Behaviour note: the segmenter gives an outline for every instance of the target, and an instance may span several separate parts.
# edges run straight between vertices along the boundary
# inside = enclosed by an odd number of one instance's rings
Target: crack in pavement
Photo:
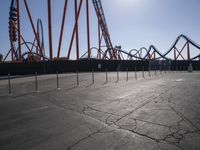
[[[107,127],[111,127],[109,126],[115,125],[115,127],[113,126],[113,128],[124,130],[138,135],[149,139],[157,143],[158,147],[160,143],[163,143],[173,145],[182,150],[184,150],[184,148],[179,145],[181,140],[187,135],[199,132],[199,129],[194,126],[193,127],[198,130],[193,131],[189,131],[181,129],[181,122],[186,121],[188,122],[188,120],[182,115],[173,108],[170,105],[169,107],[179,115],[181,119],[177,124],[178,124],[177,127],[179,128],[174,128],[170,126],[163,125],[137,119],[133,118],[128,118],[135,121],[135,128],[131,130],[123,127],[118,124],[117,123],[124,118],[125,118],[136,111],[137,110],[143,107],[152,101],[156,98],[157,98],[169,91],[169,89],[157,96],[137,107],[137,108],[130,112],[122,116],[112,113],[107,112],[92,108],[91,106],[87,105],[83,108],[82,112],[79,112],[73,109],[62,107],[63,109],[67,109],[80,114],[84,114],[86,116],[94,119],[104,124],[104,127],[102,127],[99,129],[80,139],[66,149],[70,150],[77,145],[98,133],[102,133],[100,132]],[[166,137],[160,138],[155,138],[146,134],[136,131],[137,127],[137,121],[145,122],[148,123],[156,125],[165,127],[169,129],[170,133],[165,136]],[[102,121],[102,120],[89,116],[91,115],[86,113],[89,107],[90,111],[91,110],[107,114],[108,115],[105,120],[105,122]],[[109,121],[108,121],[111,116],[115,116],[120,118],[110,124]],[[176,141],[171,141],[171,140],[175,140]],[[182,132],[182,133],[179,132],[183,131]]]
[[[172,132],[167,135],[163,138],[155,138],[146,134],[136,131],[137,127],[137,122],[135,119],[135,125],[134,129],[128,129],[119,125],[120,124],[114,123],[119,129],[127,131],[138,135],[149,139],[155,142],[156,142],[157,146],[159,143],[163,143],[173,145],[182,150],[184,150],[184,148],[179,145],[180,141],[185,137],[183,136],[190,133],[188,132],[183,134],[179,137],[176,137],[175,134],[177,134],[179,131],[178,130],[174,132]],[[179,141],[172,142],[174,141],[170,141],[166,140],[169,138],[174,138],[178,140]]]
[[[128,116],[138,110],[151,102],[155,99],[168,92],[170,89],[168,89],[166,90],[160,94],[154,97],[153,96],[149,98],[150,100],[142,104],[133,110],[129,112],[117,120],[115,121],[117,122]]]
[[[184,139],[186,135],[196,133],[200,130],[198,128],[194,128],[199,130],[190,131],[182,129],[181,128],[181,123],[184,121],[189,121],[182,117],[181,116],[181,120],[177,122],[177,128],[170,126],[159,124],[154,123],[137,119],[131,118],[135,121],[135,125],[134,129],[130,129],[132,130],[123,127],[118,124],[117,123],[124,118],[125,118],[139,109],[143,107],[155,99],[162,96],[162,95],[166,93],[171,89],[167,89],[169,90],[166,90],[157,96],[155,97],[151,97],[151,100],[148,101],[139,106],[135,109],[132,111],[122,116],[114,114],[116,113],[111,113],[92,108],[93,107],[89,106],[87,107],[94,111],[110,114],[106,117],[105,122],[108,126],[114,125],[119,129],[125,130],[143,137],[145,137],[152,140],[158,144],[163,143],[173,145],[182,150],[184,150],[184,148],[180,146],[180,142]],[[155,138],[146,134],[136,131],[137,127],[137,121],[140,121],[156,125],[161,126],[168,128],[170,133],[165,136],[166,137],[160,138]],[[108,119],[112,116],[114,116],[121,117],[115,121],[111,123],[108,123]],[[89,115],[90,114],[84,113],[87,115]]]
[[[133,118],[130,118],[135,121],[134,129],[128,129],[118,124],[120,120],[121,120],[127,117],[131,114],[145,106],[154,100],[160,97],[164,94],[171,90],[172,88],[165,90],[161,93],[158,95],[149,97],[150,100],[149,100],[130,111],[128,111],[124,116],[120,115],[114,114],[119,111],[115,111],[113,114],[112,112],[108,112],[96,109],[91,106],[82,104],[84,105],[79,107],[83,107],[82,111],[76,111],[76,109],[70,108],[68,108],[64,106],[60,106],[60,105],[53,102],[55,106],[56,105],[63,108],[63,109],[67,109],[72,111],[83,115],[87,117],[92,118],[99,122],[103,124],[103,127],[100,128],[84,137],[83,137],[75,142],[67,148],[69,150],[73,148],[84,141],[98,133],[108,133],[106,132],[101,132],[104,128],[110,127],[126,131],[149,139],[155,142],[160,147],[161,143],[173,145],[182,150],[184,150],[184,148],[180,146],[180,141],[184,139],[186,135],[195,133],[199,132],[199,131],[198,127],[197,127],[181,114],[169,105],[170,108],[174,111],[180,116],[181,120],[177,122],[177,128],[170,126],[163,125],[137,119]],[[138,126],[137,125],[138,120],[139,121],[144,122],[150,124],[152,124],[165,127],[169,129],[169,133],[168,134],[161,138],[156,138],[147,134],[142,133],[137,131]],[[105,122],[101,120],[91,116],[91,115],[87,113],[88,109],[94,111],[106,114]],[[181,123],[184,121],[190,122],[191,125],[198,130],[193,131],[189,131],[181,129]],[[119,117],[117,119],[111,122],[109,122],[109,120],[111,116]],[[137,95],[136,95],[134,99],[137,99]],[[128,106],[131,108],[132,104]],[[111,132],[113,131],[108,131]]]
[[[90,106],[84,107],[84,109],[82,113],[87,116],[89,115],[85,112],[87,107],[88,108],[89,108],[96,111],[103,113],[110,114],[106,117],[105,122],[103,122],[100,120],[95,118],[95,120],[97,120],[105,124],[106,124],[106,126],[92,133],[87,136],[82,138],[70,146],[69,145],[68,150],[69,150],[79,144],[83,141],[98,133],[105,128],[115,124],[116,128],[125,130],[131,132],[140,136],[148,138],[156,142],[157,144],[160,141],[162,141],[162,139],[157,139],[152,137],[145,134],[140,133],[135,131],[135,130],[130,130],[123,128],[118,125],[117,126],[117,122],[119,122],[119,121],[133,113],[139,109],[143,107],[155,99],[159,97],[169,91],[171,89],[168,89],[166,90],[160,94],[159,95],[150,97],[150,100],[144,103],[133,110],[134,111],[129,112],[126,114],[122,116],[117,115],[112,113],[102,111],[95,109]],[[115,116],[121,117],[115,121],[111,123],[108,123],[108,120],[112,115]],[[135,129],[137,128],[137,124],[135,127]],[[90,114],[89,117],[91,117]],[[136,120],[135,123],[137,123]],[[172,144],[171,142],[170,144]]]
[[[200,134],[200,129],[191,121],[187,118],[181,113],[176,110],[176,109],[169,105],[168,105],[171,110],[175,112],[178,116],[190,124],[191,124],[194,129],[196,129],[198,134]]]
[[[87,136],[84,137],[80,139],[74,143],[72,145],[68,146],[67,150],[70,150],[77,145],[83,141],[89,138],[98,133],[105,128],[107,127],[105,126],[106,127],[101,127],[101,128],[93,132]]]

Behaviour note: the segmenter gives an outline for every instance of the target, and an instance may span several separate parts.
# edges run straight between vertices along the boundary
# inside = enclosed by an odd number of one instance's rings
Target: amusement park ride
[[[21,33],[22,27],[21,29],[20,14],[20,10],[22,6],[20,6],[19,0],[11,0],[11,3],[9,15],[9,26],[10,48],[6,55],[2,60],[3,63],[11,60],[11,62],[16,63],[30,62],[51,61],[58,61],[62,59],[60,55],[63,38],[63,34],[65,26],[66,15],[69,2],[74,2],[75,17],[75,21],[69,46],[65,60],[68,61],[72,59],[71,57],[72,47],[75,40],[76,40],[76,60],[79,60],[83,58],[91,59],[104,60],[185,60],[189,61],[194,60],[198,60],[200,57],[200,53],[193,57],[190,50],[195,49],[200,50],[200,46],[185,35],[180,35],[175,41],[168,51],[167,50],[164,54],[159,51],[155,46],[151,45],[148,49],[144,47],[138,50],[134,49],[128,52],[129,51],[122,50],[120,46],[113,46],[106,21],[101,0],[73,0],[75,1],[68,0],[64,0],[63,16],[62,16],[60,33],[59,36],[59,42],[57,52],[57,57],[53,56],[52,37],[51,0],[47,0],[48,10],[48,23],[49,57],[45,53],[44,40],[42,20],[38,19],[37,22],[37,27],[35,27],[29,7],[27,0],[23,0],[24,5],[31,25],[32,31],[34,34],[34,42],[27,42]],[[86,19],[87,27],[86,25],[87,35],[87,51],[80,58],[79,47],[79,20],[82,6],[83,7],[84,3],[86,8]],[[90,14],[89,10],[90,2],[92,2],[94,9],[96,13],[98,24],[98,47],[91,47],[90,40]],[[184,40],[184,44],[181,48],[177,46],[180,40]],[[96,55],[93,59],[92,55],[93,50]],[[186,52],[186,56],[182,54]]]

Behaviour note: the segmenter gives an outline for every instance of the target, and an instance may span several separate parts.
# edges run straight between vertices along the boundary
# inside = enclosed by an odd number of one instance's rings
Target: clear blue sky
[[[161,51],[164,53],[171,45],[179,34],[185,34],[195,41],[200,44],[200,0],[102,0],[104,10],[113,45],[122,45],[122,48],[128,51],[133,48],[139,49],[144,46],[147,47],[152,44],[156,46]],[[5,55],[9,48],[8,25],[8,17],[10,0],[1,0],[0,5],[0,52]],[[45,46],[48,55],[48,35],[47,12],[47,0],[27,0],[35,25],[36,25],[37,18],[41,18],[43,22],[45,38]],[[54,57],[57,54],[58,40],[60,29],[64,0],[52,0],[52,16],[53,38]],[[71,31],[74,24],[73,0],[69,0],[68,11],[66,21],[61,54],[63,56],[67,56],[67,51],[71,35]],[[21,14],[21,28],[23,29],[22,34],[27,41],[33,41],[33,35],[24,5],[22,0],[20,0]],[[86,40],[85,11],[84,7],[83,7],[81,16],[79,22],[81,55],[85,52],[87,48]],[[95,13],[92,4],[92,0],[90,0],[91,42],[91,47],[97,46],[97,26]],[[75,47],[73,47],[72,57],[75,57]]]

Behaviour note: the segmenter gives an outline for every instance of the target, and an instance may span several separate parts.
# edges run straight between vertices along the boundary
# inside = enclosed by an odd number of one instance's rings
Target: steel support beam
[[[79,32],[78,23],[77,21],[76,28],[76,59],[79,60]],[[75,12],[75,21],[76,21],[78,17],[78,13],[77,10],[78,12],[77,7],[77,0],[74,0]]]
[[[79,15],[80,17],[80,12],[83,0],[80,0],[80,2],[78,10],[77,18],[75,22],[74,29],[73,27],[73,32],[71,38],[70,44],[67,57],[67,60],[71,59],[70,58],[71,51],[74,39],[76,28],[76,24],[78,23]]]
[[[176,61],[177,60],[176,53],[176,48],[174,46],[174,60]]]
[[[28,16],[31,24],[32,29],[34,33],[35,37],[37,41],[38,46],[41,54],[44,60],[43,54],[40,43],[36,30],[34,26],[32,18],[30,12],[28,5],[26,1],[27,0],[24,0],[24,2]]]
[[[62,40],[64,29],[66,14],[67,10],[68,0],[65,0],[63,11],[63,14],[61,27],[59,41],[58,49],[57,56],[57,60],[61,59],[60,58],[60,54],[62,42]]]
[[[186,46],[188,42],[187,41],[183,47],[180,52],[176,49],[178,53],[178,56],[175,58],[178,59],[180,55],[185,61],[185,59],[181,53],[182,53]]]
[[[52,42],[52,30],[51,15],[51,0],[47,0],[48,8],[48,25],[49,39],[49,50],[50,60],[53,61],[53,57]]]
[[[101,45],[101,30],[100,25],[99,16],[97,16],[98,24],[98,57],[96,58],[101,59],[101,51],[100,53]]]
[[[17,0],[17,21],[18,35],[18,42],[19,56],[18,55],[19,59],[19,63],[22,63],[22,59],[21,46],[21,36],[20,38],[21,33],[20,20],[20,13],[19,0]]]
[[[92,58],[91,57],[90,43],[90,26],[89,21],[90,23],[89,12],[89,5],[88,0],[86,0],[86,11],[87,25],[87,37],[88,51],[88,59]]]
[[[190,46],[188,41],[187,43],[187,52],[188,60],[190,60]]]

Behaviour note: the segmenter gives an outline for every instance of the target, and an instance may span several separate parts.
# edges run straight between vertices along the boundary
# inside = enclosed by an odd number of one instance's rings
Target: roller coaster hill
[[[123,71],[127,69],[131,70],[154,69],[188,70],[186,69],[191,63],[195,69],[200,69],[200,46],[195,42],[185,35],[179,35],[170,48],[165,53],[161,53],[154,45],[149,46],[149,48],[142,47],[141,49],[124,50],[119,46],[113,46],[105,17],[101,0],[76,0],[72,1],[68,0],[64,0],[62,14],[60,31],[58,36],[59,38],[57,52],[57,56],[53,56],[52,35],[52,21],[51,0],[47,0],[48,28],[48,32],[49,56],[46,55],[42,20],[38,18],[36,27],[33,20],[29,6],[26,0],[22,0],[22,3],[19,3],[19,0],[11,0],[9,11],[9,22],[8,26],[9,30],[10,48],[5,56],[6,57],[0,56],[1,63],[0,64],[0,75],[15,74],[32,74],[36,72],[41,73],[54,73],[57,71],[61,72],[88,71],[94,70],[95,71],[105,71],[106,69],[110,71],[116,71],[116,69]],[[61,57],[61,49],[63,42],[63,34],[65,30],[65,23],[69,5],[73,1],[74,9],[74,24],[70,39],[66,57]],[[81,57],[79,50],[80,49],[79,42],[79,19],[82,12],[84,15],[86,20],[87,46],[87,50]],[[20,9],[24,9],[28,17],[28,22],[30,23],[31,27],[30,31],[32,31],[34,36],[32,42],[26,40],[22,34],[21,21]],[[91,46],[90,13],[89,6],[93,6],[96,14],[97,25],[97,37],[91,37],[97,40],[98,45],[94,47]],[[73,61],[71,56],[73,44],[76,46],[75,51],[76,57]],[[85,12],[81,11],[85,7]],[[73,21],[69,19],[68,21]]]

